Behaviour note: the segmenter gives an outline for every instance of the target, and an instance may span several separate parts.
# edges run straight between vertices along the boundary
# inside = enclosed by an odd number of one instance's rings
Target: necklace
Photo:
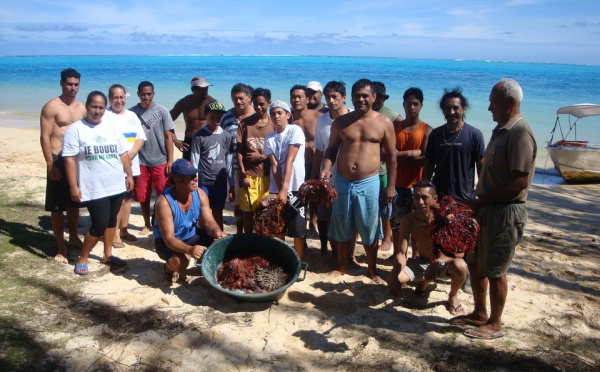
[[[447,142],[445,136],[446,129],[444,126],[443,133],[443,139],[446,146],[453,146],[459,137],[465,125],[463,123],[463,126],[459,129],[458,133],[453,141],[450,143]]]

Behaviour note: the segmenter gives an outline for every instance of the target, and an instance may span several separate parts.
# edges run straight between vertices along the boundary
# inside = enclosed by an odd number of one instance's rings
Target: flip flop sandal
[[[447,302],[444,304],[446,309],[451,315],[456,316],[460,314],[458,312],[461,308],[462,310],[462,304],[460,304],[457,306],[456,307],[452,305],[448,302]]]
[[[472,326],[477,327],[482,325],[485,324],[485,321],[478,322],[473,320],[466,315],[462,315],[456,317],[449,320],[449,324],[451,325],[458,326]]]
[[[81,263],[83,264],[75,264],[74,273],[78,274],[79,275],[87,275],[89,274],[89,270],[87,264],[85,263]]]
[[[465,336],[476,339],[487,340],[497,339],[503,337],[505,337],[504,336],[503,332],[498,332],[496,333],[476,328],[471,328],[467,330],[466,329],[463,333]],[[468,333],[466,332],[471,331],[472,331],[480,333],[484,335],[484,336]]]

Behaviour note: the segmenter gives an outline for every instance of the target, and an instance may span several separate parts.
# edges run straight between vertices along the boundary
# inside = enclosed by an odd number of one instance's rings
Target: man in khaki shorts
[[[62,154],[63,137],[68,127],[74,122],[83,118],[87,112],[84,105],[76,99],[80,83],[80,73],[71,68],[62,71],[60,83],[62,94],[46,103],[42,110],[40,118],[40,141],[43,153],[47,166],[47,182],[45,210],[51,212],[51,223],[57,246],[57,253],[54,260],[61,263],[67,263],[67,252],[64,237],[64,211],[66,211],[69,229],[69,244],[81,248],[83,244],[77,233],[78,229],[79,209],[78,205],[71,200],[69,185],[66,176]]]
[[[481,227],[480,235],[475,252],[467,256],[474,301],[474,310],[470,314],[452,319],[450,323],[454,325],[469,325],[477,327],[463,331],[466,336],[479,339],[496,339],[504,336],[501,325],[501,318],[506,300],[508,289],[506,274],[511,264],[516,246],[522,238],[527,216],[525,204],[534,173],[537,150],[536,142],[529,126],[523,119],[520,109],[523,93],[518,83],[512,79],[503,79],[494,85],[489,97],[489,109],[497,126],[485,151],[483,168],[475,192],[477,198],[466,201],[476,213],[476,217]],[[489,285],[491,313],[488,318],[486,304],[486,293]]]

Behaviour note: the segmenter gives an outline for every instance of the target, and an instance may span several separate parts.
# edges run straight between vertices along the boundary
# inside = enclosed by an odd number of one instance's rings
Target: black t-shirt
[[[435,185],[440,198],[445,195],[449,195],[458,201],[462,201],[474,198],[476,162],[484,157],[485,147],[483,135],[480,130],[465,123],[461,132],[448,133],[444,125],[432,130],[428,142],[425,155],[428,161],[435,165],[434,175],[432,180]]]

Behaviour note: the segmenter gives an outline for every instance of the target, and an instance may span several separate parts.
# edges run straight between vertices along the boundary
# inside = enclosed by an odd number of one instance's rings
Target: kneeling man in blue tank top
[[[219,227],[212,214],[207,195],[198,185],[198,170],[188,160],[178,159],[171,166],[171,178],[172,186],[167,189],[158,197],[155,207],[156,218],[154,224],[155,248],[160,258],[166,261],[164,267],[165,279],[170,282],[175,282],[185,279],[183,274],[189,264],[191,258],[200,259],[207,248],[213,241],[226,235]]]

